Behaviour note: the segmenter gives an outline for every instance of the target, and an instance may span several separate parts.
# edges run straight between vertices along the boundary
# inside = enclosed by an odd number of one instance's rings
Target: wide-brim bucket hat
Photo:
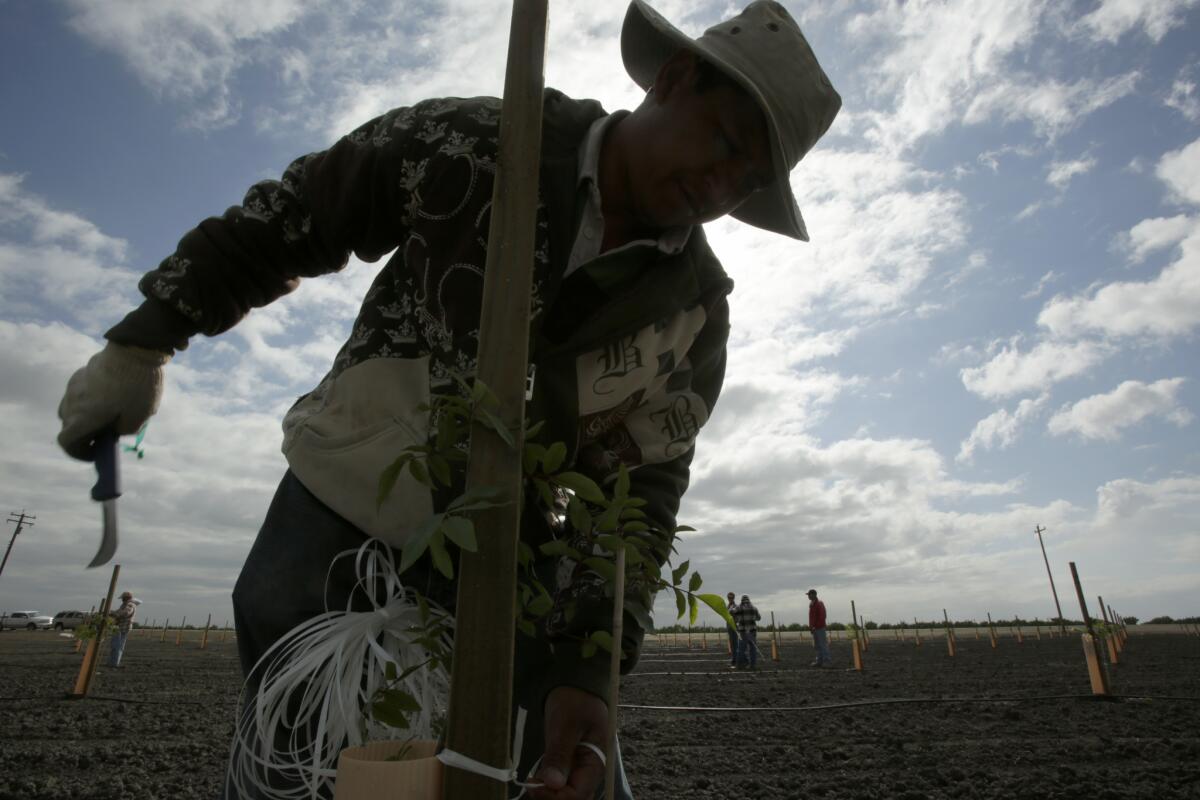
[[[691,51],[713,65],[749,93],[761,109],[767,121],[775,181],[749,196],[731,215],[748,224],[808,242],[808,231],[791,189],[789,173],[829,128],[842,103],[793,17],[774,0],[756,0],[736,16],[709,28],[696,40],[681,32],[642,0],[632,0],[626,15],[621,36],[622,57],[628,73],[641,88],[650,89],[662,65],[680,49]]]

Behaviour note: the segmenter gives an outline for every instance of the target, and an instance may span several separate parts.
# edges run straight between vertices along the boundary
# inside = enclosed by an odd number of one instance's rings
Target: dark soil
[[[639,668],[624,681],[623,702],[631,706],[719,706],[750,710],[708,711],[624,708],[620,736],[637,800],[795,798],[915,800],[919,798],[1200,798],[1200,638],[1184,635],[1135,635],[1110,673],[1113,692],[1131,698],[1110,703],[1092,699],[1079,639],[1002,640],[998,649],[961,633],[957,657],[948,658],[943,640],[897,642],[878,632],[867,653],[864,673],[847,670],[850,658],[846,643],[833,643],[838,669],[808,669],[812,652],[807,643],[785,642],[780,663],[767,660],[756,673],[728,671],[723,645],[709,636],[707,651],[670,638],[648,643]],[[0,800],[157,800],[217,797],[232,728],[240,679],[234,644],[214,638],[200,651],[197,631],[179,646],[155,632],[134,632],[121,670],[100,669],[88,700],[67,700],[81,663],[72,641],[50,632],[0,634]]]
[[[1200,638],[1183,635],[1134,636],[1109,672],[1113,694],[1135,697],[1115,702],[1092,699],[1080,637],[1027,639],[1021,644],[1005,636],[994,651],[987,637],[960,631],[956,657],[949,658],[944,638],[897,642],[890,632],[878,631],[864,656],[864,672],[850,670],[851,652],[846,642],[832,644],[837,669],[810,669],[811,643],[784,643],[781,662],[766,661],[757,672],[729,671],[723,635],[707,652],[663,636],[663,648],[648,647],[637,670],[624,681],[622,702],[629,705],[751,707],[734,711],[624,709],[619,730],[637,800],[728,798],[903,800],[930,798],[1023,798],[1085,800],[1120,798],[1200,798]],[[759,645],[770,656],[769,638]]]

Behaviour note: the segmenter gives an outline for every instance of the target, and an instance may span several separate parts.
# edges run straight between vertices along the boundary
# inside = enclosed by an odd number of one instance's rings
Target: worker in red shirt
[[[812,634],[817,657],[809,664],[815,667],[831,667],[833,664],[828,642],[828,636],[826,628],[826,609],[824,603],[818,598],[816,589],[811,589],[806,593],[810,600],[809,613],[809,627]]]

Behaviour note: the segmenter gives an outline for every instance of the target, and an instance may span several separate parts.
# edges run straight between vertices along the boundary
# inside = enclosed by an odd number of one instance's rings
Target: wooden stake
[[[853,665],[855,670],[861,672],[863,668],[862,648],[860,642],[860,637],[861,627],[856,626],[852,643],[852,649]],[[852,599],[852,621],[857,621],[859,618],[856,611],[855,603]]]
[[[106,598],[101,604],[95,635],[89,641],[76,682],[70,696],[76,699],[86,697],[93,679],[98,661],[103,631],[117,583],[120,570],[120,564],[114,566]]]
[[[169,617],[164,622],[164,624],[160,638],[160,643],[165,641],[165,636],[169,623]]]
[[[915,643],[918,647],[922,646],[922,641],[920,636],[919,627],[919,623],[916,617],[914,617],[914,633]]]
[[[998,646],[998,641],[997,636],[992,619],[989,612],[987,613],[991,645],[994,651]]]
[[[208,616],[200,645],[200,649],[205,649],[207,644],[208,639],[209,631],[211,627],[211,612]]]
[[[1095,635],[1075,563],[1069,561],[1069,565],[1087,632],[1082,638],[1093,694],[1105,696],[1110,695],[1108,677],[1103,667],[1099,642]]]
[[[182,622],[177,630],[177,634],[175,644],[178,646],[181,642],[183,629],[186,624],[186,616],[184,616]]]
[[[454,653],[446,748],[493,767],[505,768],[510,753],[517,557],[522,476],[523,421],[528,363],[528,331],[538,192],[548,0],[514,0],[510,31],[480,321],[477,376],[498,399],[495,415],[516,434],[514,448],[482,424],[473,425],[466,487],[498,489],[503,505],[480,512],[474,519],[478,535],[478,552],[461,554]],[[447,800],[506,800],[508,787],[504,783],[451,767],[446,770],[443,797]]]
[[[859,629],[862,641],[862,649],[864,653],[869,649],[869,636],[865,624],[865,617],[861,616],[859,618]]]
[[[772,661],[776,662],[780,661],[779,633],[776,624],[774,612],[772,610],[771,614],[772,636]]]
[[[615,796],[616,778],[615,774],[619,700],[620,672],[620,663],[622,654],[623,616],[625,581],[625,549],[617,550],[616,558],[614,596],[613,627],[612,636],[613,644],[610,662],[610,679],[608,703],[609,710],[606,755],[605,800],[614,800]]]
[[[953,630],[949,620],[947,610],[943,609],[944,618],[946,627],[946,637],[948,652],[949,657],[955,657],[955,639]]]

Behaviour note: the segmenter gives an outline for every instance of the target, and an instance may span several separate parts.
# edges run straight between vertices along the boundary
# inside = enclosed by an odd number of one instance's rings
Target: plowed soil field
[[[785,639],[778,662],[771,660],[769,638],[759,641],[767,657],[754,672],[728,670],[724,638],[693,639],[650,639],[636,671],[624,680],[620,733],[631,785],[638,800],[689,798],[821,798],[854,800],[938,798],[1147,798],[1200,798],[1200,638],[1179,633],[1135,633],[1109,674],[1117,702],[1092,699],[1079,638],[1002,638],[997,649],[963,629],[956,656],[950,658],[943,638],[897,641],[890,632],[877,632],[865,655],[865,671],[853,671],[848,644],[834,641],[835,669],[808,668],[812,652],[807,640]],[[123,669],[100,669],[88,700],[67,700],[81,661],[71,640],[46,631],[0,633],[0,800],[165,800],[217,797],[235,713],[240,680],[234,644],[214,636],[202,651],[195,631],[178,646],[171,635],[161,643],[158,632],[140,631],[129,642]]]

